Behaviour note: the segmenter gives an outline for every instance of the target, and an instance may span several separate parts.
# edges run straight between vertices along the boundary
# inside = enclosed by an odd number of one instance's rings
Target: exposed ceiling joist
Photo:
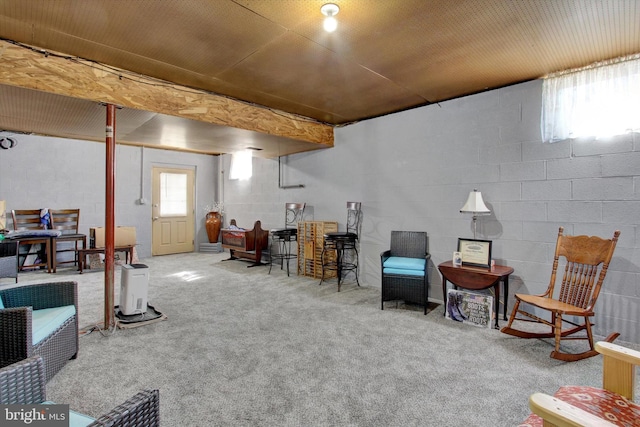
[[[100,103],[109,103],[142,111],[146,111],[269,135],[292,141],[292,146],[300,146],[300,141],[316,145],[320,148],[333,147],[333,128],[329,125],[298,116],[167,82],[150,78],[112,67],[51,52],[40,51],[36,48],[31,49],[5,41],[0,41],[0,84],[35,90]],[[267,158],[291,153],[285,149],[270,150],[266,147],[257,147],[268,150],[264,154]],[[306,148],[297,151],[309,151],[308,144],[303,144]]]
[[[586,66],[595,62],[640,53],[640,0],[577,1],[573,0],[403,0],[399,1],[331,0],[340,7],[337,30],[329,34],[321,27],[325,17],[320,10],[327,0],[147,0],[125,1],[101,0],[1,0],[0,5],[0,38],[88,60],[70,65],[105,64],[105,70],[128,70],[130,76],[148,76],[149,81],[172,82],[158,94],[148,87],[124,99],[118,75],[110,75],[114,82],[92,69],[78,87],[76,79],[37,51],[33,60],[25,58],[16,71],[0,57],[0,69],[11,74],[0,83],[0,129],[100,141],[102,108],[93,100],[126,106],[118,112],[120,134],[118,142],[211,153],[230,152],[252,146],[264,149],[255,155],[272,157],[332,146],[332,126],[339,126],[531,80],[553,72]],[[25,78],[40,78],[43,71],[51,76],[47,82],[24,83]],[[201,90],[193,97],[178,88]],[[54,89],[60,83],[56,94],[42,91]]]

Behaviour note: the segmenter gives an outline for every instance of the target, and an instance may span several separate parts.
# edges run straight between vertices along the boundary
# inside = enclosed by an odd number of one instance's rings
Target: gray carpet
[[[79,358],[71,361],[47,385],[48,398],[97,417],[145,387],[160,389],[162,426],[514,426],[528,416],[527,396],[536,391],[551,393],[564,384],[599,385],[601,380],[601,357],[570,363],[550,359],[551,342],[521,339],[444,319],[439,305],[425,317],[421,309],[386,303],[384,312],[379,309],[380,289],[346,283],[339,294],[334,279],[318,287],[318,280],[291,275],[276,269],[268,276],[266,267],[247,268],[243,261],[223,261],[229,254],[186,254],[141,260],[150,267],[149,302],[167,316],[167,320],[132,329],[119,329],[109,335],[97,331],[81,336]],[[88,329],[103,319],[103,272],[89,271],[81,275],[70,269],[61,269],[54,276],[41,272],[20,275],[21,283],[71,279],[79,282],[80,326]],[[116,270],[116,304],[119,295],[120,271]]]

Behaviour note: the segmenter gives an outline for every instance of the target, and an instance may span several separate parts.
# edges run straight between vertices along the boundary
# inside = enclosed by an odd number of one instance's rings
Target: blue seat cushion
[[[397,268],[384,268],[383,271],[384,274],[388,274],[401,275],[410,276],[423,277],[425,274],[424,270],[399,269]]]
[[[63,324],[67,320],[73,317],[76,314],[75,305],[69,305],[65,306],[36,310],[34,310],[32,316],[32,339],[34,345],[38,343],[51,334]]]
[[[418,258],[398,257],[392,256],[385,260],[383,264],[384,268],[398,269],[405,270],[416,270],[424,272],[426,264],[425,258]]]
[[[86,415],[76,412],[72,410],[69,410],[69,427],[85,427],[93,423],[96,419]],[[47,401],[42,403],[44,405],[55,405],[54,402]]]

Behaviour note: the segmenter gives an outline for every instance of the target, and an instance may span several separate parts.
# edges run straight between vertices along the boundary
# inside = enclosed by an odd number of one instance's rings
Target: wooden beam
[[[89,61],[69,57],[49,51],[29,48],[0,40],[0,84],[15,86],[130,108],[153,112],[274,135],[318,144],[328,147],[333,147],[333,127],[302,117],[235,100],[227,97],[209,93],[140,75]]]

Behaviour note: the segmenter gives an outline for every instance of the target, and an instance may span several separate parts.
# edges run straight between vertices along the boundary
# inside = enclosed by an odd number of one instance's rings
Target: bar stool
[[[282,270],[286,261],[287,277],[290,273],[289,266],[289,260],[297,258],[297,251],[292,252],[291,247],[292,242],[297,242],[297,223],[303,219],[306,203],[285,203],[285,228],[270,230],[271,241],[269,249],[270,259],[269,263],[270,265],[268,274],[270,274],[274,261],[279,262]]]
[[[322,274],[320,285],[325,280],[325,270],[330,271],[336,271],[338,282],[338,292],[340,291],[342,279],[349,271],[353,271],[355,275],[357,285],[359,286],[358,273],[358,257],[357,244],[361,221],[361,202],[347,202],[347,215],[346,232],[332,232],[324,234],[324,242],[321,256]],[[333,252],[334,256],[328,256],[330,252]]]

